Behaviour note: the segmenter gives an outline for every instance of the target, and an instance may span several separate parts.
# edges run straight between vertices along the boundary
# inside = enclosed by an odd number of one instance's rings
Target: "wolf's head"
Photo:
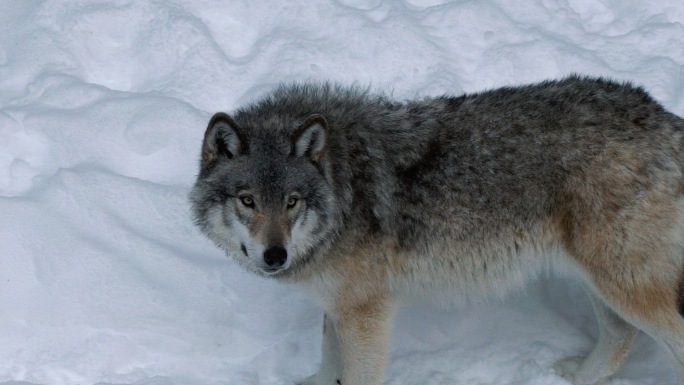
[[[248,269],[266,275],[283,275],[308,261],[335,231],[335,223],[339,221],[335,199],[329,180],[329,166],[326,153],[327,121],[320,115],[312,115],[305,119],[290,122],[276,119],[260,119],[253,117],[236,120],[224,113],[218,113],[211,118],[205,134],[202,149],[200,173],[190,196],[197,225],[207,236]]]

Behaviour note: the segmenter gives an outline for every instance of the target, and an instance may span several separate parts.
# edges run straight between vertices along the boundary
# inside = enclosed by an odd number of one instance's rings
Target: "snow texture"
[[[322,313],[296,289],[244,273],[192,227],[186,196],[196,174],[201,137],[209,116],[219,110],[229,111],[258,97],[280,82],[309,79],[355,82],[403,99],[427,95],[456,94],[559,77],[575,72],[632,81],[643,86],[671,111],[684,116],[684,3],[680,0],[512,0],[398,0],[264,1],[174,0],[163,1],[101,0],[0,0],[0,309],[0,385],[127,385],[290,384],[314,372],[318,364]],[[568,385],[550,369],[558,359],[588,352],[598,334],[588,300],[576,283],[544,279],[502,301],[458,306],[447,310],[418,304],[402,307],[394,325],[391,360],[386,375],[386,384],[535,385]],[[642,334],[612,385],[674,384],[674,372],[664,353],[652,340]]]

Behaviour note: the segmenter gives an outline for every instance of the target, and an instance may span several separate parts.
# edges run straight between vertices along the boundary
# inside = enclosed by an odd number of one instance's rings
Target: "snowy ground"
[[[246,274],[197,233],[190,221],[185,197],[195,175],[201,136],[210,114],[249,102],[280,81],[312,78],[369,84],[402,99],[422,95],[465,92],[562,76],[574,72],[632,80],[642,85],[669,109],[684,116],[684,1],[598,0],[469,1],[413,0],[256,1],[2,0],[0,4],[0,311],[0,384],[66,385],[119,384],[155,385],[290,384],[316,370],[319,359],[321,313],[296,290]],[[386,377],[387,384],[532,385],[567,385],[550,367],[558,359],[587,352],[596,337],[596,326],[587,299],[574,283],[545,280],[502,302],[462,306],[448,311],[415,304],[402,309],[395,324],[391,361]],[[674,384],[674,373],[662,350],[642,335],[613,385]]]

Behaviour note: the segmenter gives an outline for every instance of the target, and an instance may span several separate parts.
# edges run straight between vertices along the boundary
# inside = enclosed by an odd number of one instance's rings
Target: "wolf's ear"
[[[202,150],[202,164],[205,166],[215,162],[221,155],[231,159],[247,151],[247,140],[237,124],[226,113],[218,112],[211,119],[206,130]]]
[[[293,154],[298,157],[305,156],[318,163],[321,160],[326,143],[327,123],[324,117],[318,114],[314,114],[307,118],[307,120],[293,132],[292,140],[293,144]]]

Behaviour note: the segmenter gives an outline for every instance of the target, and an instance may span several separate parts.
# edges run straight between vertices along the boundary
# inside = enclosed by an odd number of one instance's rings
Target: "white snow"
[[[240,1],[25,0],[0,2],[0,355],[0,384],[81,385],[129,384],[146,385],[290,384],[316,371],[319,360],[321,312],[297,290],[245,273],[194,229],[185,197],[196,175],[201,136],[210,115],[219,110],[229,111],[254,99],[282,80],[316,79],[369,84],[402,99],[425,95],[455,94],[564,76],[573,72],[630,80],[642,85],[671,111],[684,116],[684,3],[680,0],[542,0],[513,2],[505,0],[426,0]],[[555,360],[588,352],[598,334],[588,300],[576,284],[548,278],[501,302],[460,306],[449,311],[420,304],[402,307],[395,324],[386,384],[568,385],[550,369]],[[637,340],[628,360],[610,385],[674,384],[674,372],[662,349],[642,334]]]

